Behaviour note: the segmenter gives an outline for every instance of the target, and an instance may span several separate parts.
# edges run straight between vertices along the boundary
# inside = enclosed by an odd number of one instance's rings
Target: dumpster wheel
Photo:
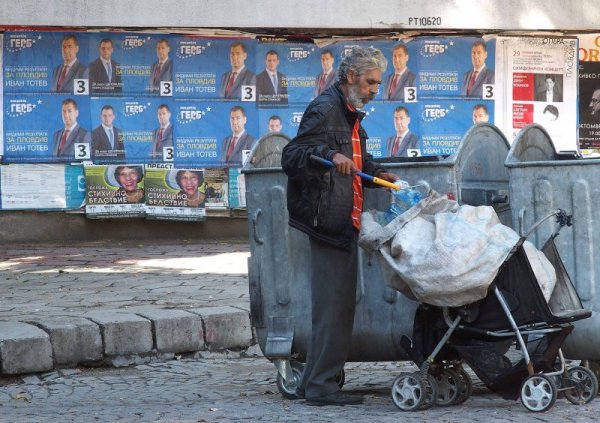
[[[290,364],[292,372],[292,379],[287,381],[284,378],[281,374],[277,373],[277,386],[279,391],[284,398],[291,399],[297,399],[296,389],[300,384],[304,367],[304,364],[297,361],[292,361],[291,359]]]

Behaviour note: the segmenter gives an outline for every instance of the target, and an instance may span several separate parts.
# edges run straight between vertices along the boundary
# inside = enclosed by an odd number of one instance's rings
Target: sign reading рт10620
[[[411,26],[417,26],[426,27],[437,26],[441,26],[442,22],[441,17],[437,17],[433,16],[435,17],[409,17],[408,20],[408,25]]]

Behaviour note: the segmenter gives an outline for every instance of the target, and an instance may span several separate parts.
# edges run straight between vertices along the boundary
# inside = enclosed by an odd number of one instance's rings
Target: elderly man
[[[377,93],[388,62],[380,51],[374,48],[355,47],[343,59],[338,70],[339,80],[310,103],[302,118],[297,136],[283,148],[282,167],[288,178],[287,204],[289,213],[289,225],[308,234],[311,248],[311,268],[312,336],[302,380],[297,390],[297,397],[306,399],[308,405],[341,405],[362,403],[362,397],[342,393],[335,378],[342,370],[349,353],[353,327],[357,276],[357,236],[359,231],[363,197],[363,187],[374,187],[371,183],[362,181],[355,173],[361,171],[393,183],[398,178],[373,161],[372,157],[366,150],[366,133],[360,123],[365,114],[361,110]],[[332,161],[333,168],[312,160],[311,155]]]

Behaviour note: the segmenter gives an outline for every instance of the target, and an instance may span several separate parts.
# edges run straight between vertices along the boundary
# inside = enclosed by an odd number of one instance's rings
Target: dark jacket
[[[351,216],[353,201],[352,177],[337,173],[335,169],[312,161],[309,155],[314,155],[331,160],[337,151],[352,159],[352,130],[356,119],[361,119],[365,115],[361,112],[353,112],[348,109],[339,82],[325,91],[308,106],[302,118],[297,136],[283,148],[282,165],[284,172],[288,175],[287,204],[289,215],[289,224],[313,237],[339,248],[348,248],[353,237],[353,228]],[[386,169],[374,162],[371,155],[366,152],[366,143],[367,135],[361,125],[359,129],[363,162],[363,172],[374,176]],[[376,187],[370,182],[363,180],[363,187]]]

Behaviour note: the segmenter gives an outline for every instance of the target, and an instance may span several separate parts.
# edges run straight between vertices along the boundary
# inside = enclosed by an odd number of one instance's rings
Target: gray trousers
[[[311,238],[311,265],[312,334],[308,350],[305,369],[299,389],[305,393],[307,399],[315,398],[331,394],[340,390],[335,378],[343,369],[349,354],[353,328],[356,299],[357,269],[357,233],[350,250],[338,249]]]

